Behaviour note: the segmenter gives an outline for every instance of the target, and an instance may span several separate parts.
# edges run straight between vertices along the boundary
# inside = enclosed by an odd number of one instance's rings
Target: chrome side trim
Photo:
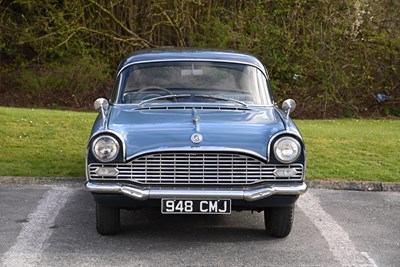
[[[307,187],[305,183],[293,183],[277,184],[253,187],[231,188],[202,188],[186,187],[182,188],[172,187],[139,187],[131,185],[98,183],[88,182],[86,184],[87,190],[92,193],[115,194],[120,194],[139,200],[170,198],[221,198],[245,200],[250,202],[266,198],[273,195],[298,195],[306,193]]]
[[[90,150],[89,145],[86,149],[85,164],[85,178],[88,183],[90,177],[89,177],[90,175],[88,161],[89,148]]]

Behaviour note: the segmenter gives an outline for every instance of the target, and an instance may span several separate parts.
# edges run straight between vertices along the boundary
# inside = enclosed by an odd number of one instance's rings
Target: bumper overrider
[[[91,193],[108,194],[119,194],[127,196],[137,200],[157,199],[168,198],[191,198],[196,199],[200,198],[231,199],[245,200],[250,202],[260,200],[275,195],[300,195],[305,193],[307,189],[306,183],[302,182],[281,183],[250,186],[244,186],[239,188],[233,187],[215,187],[211,188],[205,187],[171,187],[143,186],[139,186],[128,184],[116,184],[96,182],[86,182],[86,187]]]

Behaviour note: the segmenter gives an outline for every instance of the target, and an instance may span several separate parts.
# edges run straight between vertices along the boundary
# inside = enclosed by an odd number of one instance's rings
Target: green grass
[[[0,107],[0,119],[1,123],[0,132],[0,176],[71,177],[84,177],[86,145],[96,113],[30,109],[21,109]],[[400,182],[400,167],[398,163],[400,156],[400,120],[299,120],[295,122],[301,130],[306,143],[307,153],[307,179],[333,179],[379,181],[395,181]]]
[[[320,178],[355,180],[366,181],[395,181],[400,182],[400,120],[368,120],[343,119],[339,120],[314,120],[296,121],[297,125],[300,129],[305,140],[307,155],[307,178],[311,179]]]
[[[0,107],[0,176],[24,176],[47,177],[59,176],[76,177],[83,177],[85,173],[85,161],[86,145],[96,113],[87,113],[64,111],[29,109],[21,109]]]

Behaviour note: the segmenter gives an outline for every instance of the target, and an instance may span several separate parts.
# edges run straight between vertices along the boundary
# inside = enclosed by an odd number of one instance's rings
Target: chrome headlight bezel
[[[300,156],[301,155],[302,147],[297,139],[294,138],[289,136],[283,136],[285,137],[281,137],[274,143],[273,150],[276,159],[282,163],[286,163],[286,164],[295,162]],[[286,146],[284,145],[288,146],[289,144],[290,148],[295,152],[291,155],[285,157],[282,146]],[[286,144],[282,143],[286,141]]]
[[[110,135],[101,135],[94,140],[92,144],[92,153],[93,155],[98,161],[103,162],[110,162],[116,159],[118,156],[120,149],[120,145],[117,139]],[[109,139],[108,143],[109,142],[112,142],[111,146],[115,146],[114,147],[111,152],[111,156],[106,157],[98,154],[99,150],[100,149],[96,147],[102,139]]]

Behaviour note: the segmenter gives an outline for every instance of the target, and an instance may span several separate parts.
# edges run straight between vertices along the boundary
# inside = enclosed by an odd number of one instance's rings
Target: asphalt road
[[[0,266],[275,266],[400,266],[400,192],[366,192],[323,190],[311,189],[297,202],[294,227],[289,237],[284,239],[276,239],[265,236],[264,231],[263,217],[261,213],[235,212],[230,215],[162,215],[156,210],[122,212],[122,232],[116,236],[99,236],[95,229],[94,202],[90,194],[80,187],[58,186],[0,186]]]

